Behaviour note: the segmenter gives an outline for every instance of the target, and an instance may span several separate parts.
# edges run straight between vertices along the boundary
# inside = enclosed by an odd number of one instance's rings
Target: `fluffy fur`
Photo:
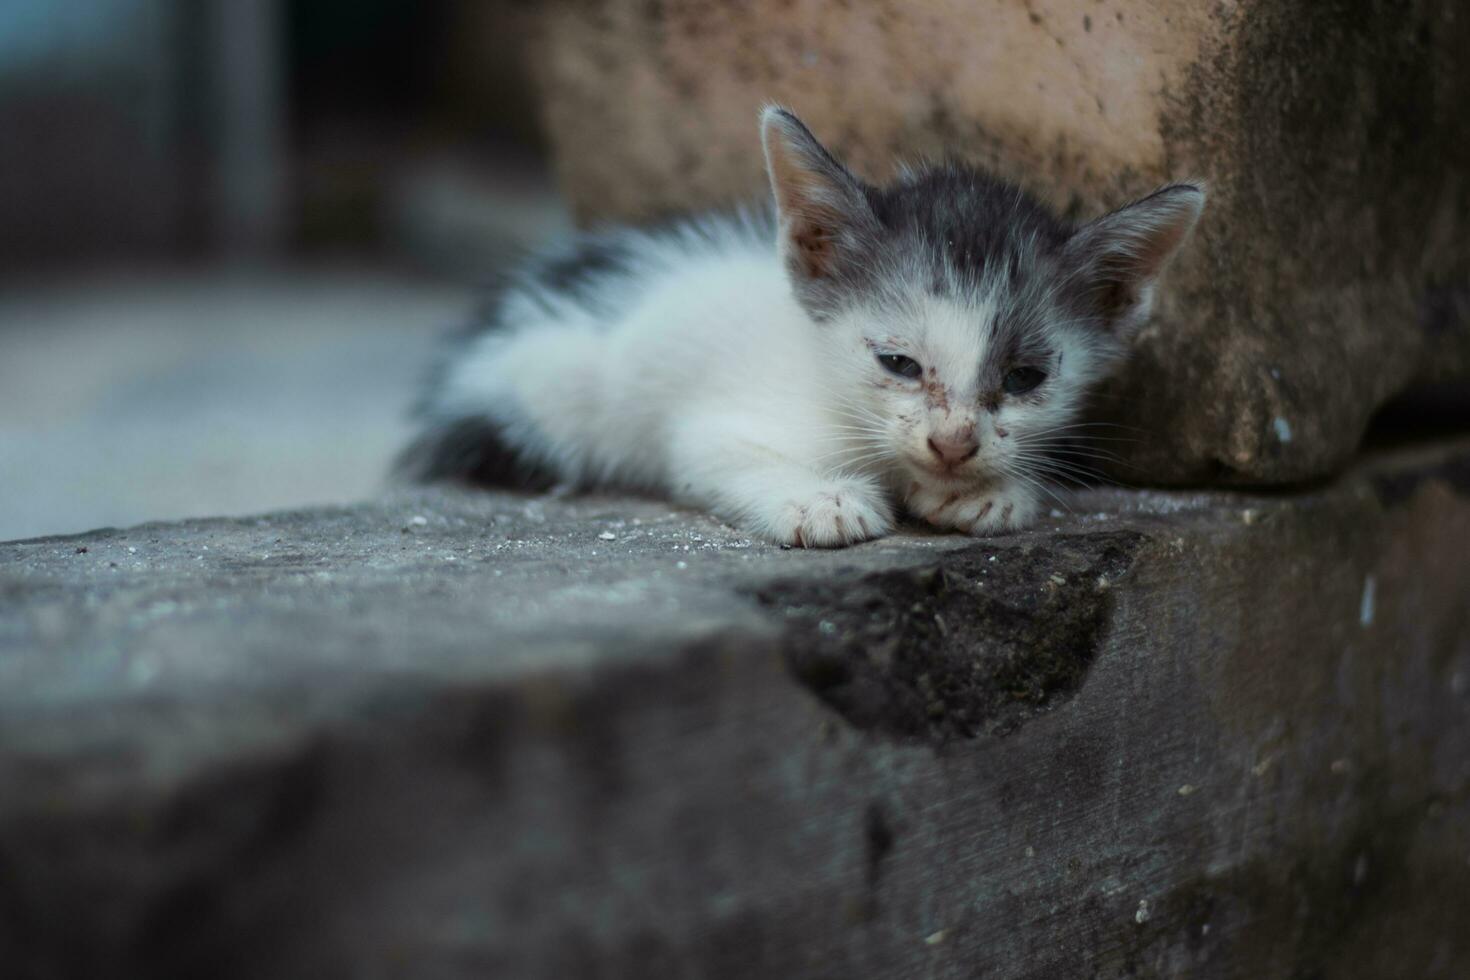
[[[888,533],[901,508],[937,527],[982,534],[1018,527],[1033,519],[1051,459],[1092,385],[1123,357],[1129,337],[1147,317],[1158,275],[1188,235],[1204,204],[1202,188],[1178,183],[1081,227],[1062,222],[1018,189],[954,163],[910,171],[889,187],[871,187],[844,168],[790,111],[770,106],[760,120],[775,207],[695,218],[659,229],[620,229],[586,235],[564,252],[530,263],[505,286],[481,328],[456,343],[422,401],[424,432],[400,459],[402,472],[419,479],[455,478],[530,486],[615,486],[655,492],[709,510],[767,540],[798,546],[841,546]]]

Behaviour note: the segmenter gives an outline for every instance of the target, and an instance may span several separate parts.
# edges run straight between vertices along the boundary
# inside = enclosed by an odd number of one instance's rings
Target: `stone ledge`
[[[657,502],[426,492],[347,509],[159,525],[0,545],[0,956],[9,976],[844,976],[1453,976],[1470,974],[1470,797],[1470,442],[1382,456],[1327,487],[1297,495],[1094,493],[1030,533],[982,541],[914,532],[840,552],[781,551]]]

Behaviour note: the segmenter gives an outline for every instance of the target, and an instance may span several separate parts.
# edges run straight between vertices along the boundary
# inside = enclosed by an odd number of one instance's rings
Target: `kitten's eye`
[[[1017,395],[1026,393],[1034,389],[1042,383],[1047,377],[1046,373],[1038,369],[1030,367],[1022,367],[1011,370],[1003,380],[1003,388],[1008,394]]]
[[[882,366],[891,373],[907,378],[914,379],[921,375],[922,369],[919,363],[913,359],[904,355],[892,354],[879,354],[876,358]]]

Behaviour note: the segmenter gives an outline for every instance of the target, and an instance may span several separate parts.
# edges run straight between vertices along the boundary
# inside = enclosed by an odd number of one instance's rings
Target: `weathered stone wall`
[[[1336,484],[1297,496],[1098,492],[1032,532],[988,540],[910,532],[840,552],[781,551],[660,503],[427,492],[349,509],[160,525],[0,545],[0,960],[6,980],[204,977],[783,977],[1466,977],[1470,968],[1470,514],[1470,445],[1462,441],[1368,462]]]
[[[1088,217],[1172,178],[1204,177],[1213,196],[1196,238],[1173,269],[1156,324],[1138,340],[1135,365],[1103,398],[1103,414],[1142,431],[1116,475],[1133,481],[1278,483],[1320,477],[1347,462],[1377,407],[1426,381],[1470,380],[1470,133],[1463,119],[1470,95],[1470,20],[1453,0],[1365,0],[1150,3],[1143,0],[911,0],[849,4],[772,0],[736,5],[690,0],[599,0],[548,4],[538,67],[559,173],[577,211],[588,221],[647,217],[764,192],[754,115],[767,99],[789,103],[862,174],[881,180],[900,158],[953,152],[1019,182],[1070,214]]]

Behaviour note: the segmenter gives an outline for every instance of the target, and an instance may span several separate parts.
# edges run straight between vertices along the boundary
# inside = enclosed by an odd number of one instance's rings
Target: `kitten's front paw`
[[[805,497],[789,501],[773,523],[772,536],[778,543],[799,547],[842,547],[884,535],[891,529],[892,517],[888,510],[871,491],[845,486],[832,486]]]
[[[1021,528],[1033,522],[1039,508],[1035,496],[1027,489],[1011,483],[955,490],[942,487],[927,487],[913,482],[905,499],[908,509],[915,515],[935,527],[958,530],[978,535]]]

